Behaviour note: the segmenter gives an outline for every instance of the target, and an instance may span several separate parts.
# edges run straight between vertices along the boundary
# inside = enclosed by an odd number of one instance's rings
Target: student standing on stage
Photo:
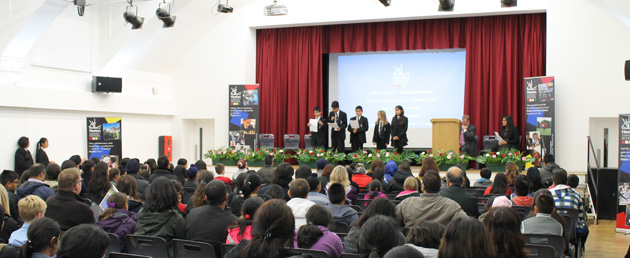
[[[403,150],[403,147],[407,145],[408,141],[406,133],[408,126],[408,119],[404,115],[404,111],[403,107],[399,105],[395,107],[396,114],[393,118],[391,124],[391,132],[392,130],[391,137],[392,135],[391,145],[396,148],[396,152],[400,154]]]
[[[361,106],[358,106],[355,108],[356,116],[351,118],[350,120],[358,120],[359,128],[352,128],[349,124],[348,129],[350,133],[350,140],[353,151],[362,150],[363,148],[363,144],[366,143],[366,137],[365,133],[369,127],[368,119],[362,115],[363,110]]]
[[[391,128],[389,123],[388,123],[385,111],[381,110],[377,114],[378,118],[374,132],[373,137],[373,144],[377,146],[377,150],[386,149],[390,139]]]
[[[326,135],[327,126],[326,122],[327,122],[325,118],[321,116],[321,111],[320,107],[316,107],[313,109],[314,115],[314,119],[318,119],[318,121],[317,132],[312,132],[311,142],[311,146],[314,148],[323,148],[325,147]],[[310,122],[306,125],[309,127],[311,126]]]
[[[328,121],[331,123],[336,123],[339,128],[337,129],[333,129],[331,133],[331,138],[332,142],[331,144],[331,148],[335,149],[339,152],[345,152],[345,140],[346,136],[345,134],[345,130],[347,126],[347,117],[345,112],[339,110],[339,105],[338,101],[333,101],[331,105],[333,111],[330,112]]]

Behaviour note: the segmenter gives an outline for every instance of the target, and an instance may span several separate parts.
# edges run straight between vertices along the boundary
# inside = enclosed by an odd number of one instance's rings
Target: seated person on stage
[[[461,123],[460,136],[459,140],[460,146],[460,151],[463,153],[467,153],[470,155],[477,155],[478,153],[477,144],[474,139],[476,135],[476,127],[470,123],[470,118],[467,114],[462,117]]]
[[[358,213],[352,208],[346,205],[345,206],[346,198],[346,193],[345,189],[342,184],[338,183],[332,183],[328,188],[328,196],[330,201],[330,205],[325,206],[331,211],[334,222],[346,224],[348,226],[353,225],[358,219]]]
[[[489,178],[491,178],[492,172],[490,169],[486,168],[482,168],[480,171],[480,174],[481,178],[474,182],[473,187],[486,187],[484,188],[490,187],[493,183],[493,181]]]
[[[534,209],[537,216],[526,219],[522,222],[521,228],[522,234],[536,234],[555,235],[562,236],[563,229],[562,226],[556,219],[552,218],[552,214],[556,212],[555,205],[553,197],[549,194],[539,194],[536,199]]]
[[[511,116],[504,116],[502,119],[502,126],[500,130],[499,134],[504,141],[499,141],[498,146],[499,149],[505,148],[516,149],[520,148],[519,136],[519,132],[517,127],[515,127],[513,120]]]
[[[288,194],[291,198],[287,203],[287,204],[291,209],[295,219],[295,228],[299,228],[301,226],[306,224],[306,214],[311,206],[315,205],[315,203],[307,199],[310,187],[307,181],[301,178],[290,182]]]

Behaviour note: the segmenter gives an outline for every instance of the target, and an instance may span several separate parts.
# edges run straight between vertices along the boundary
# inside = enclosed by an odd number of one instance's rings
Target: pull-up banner
[[[228,135],[229,146],[235,147],[255,149],[258,144],[257,138],[258,140],[259,106],[259,85],[229,85],[229,137]]]
[[[122,157],[121,130],[121,117],[87,117],[87,140],[88,158],[96,157],[106,162],[110,159],[107,157],[115,157],[117,161]]]
[[[616,219],[616,232],[630,232],[630,114],[619,114],[619,129],[618,172],[618,211]]]
[[[524,79],[525,93],[525,115],[526,123],[524,136],[526,145],[527,153],[532,155],[536,160],[533,162],[535,166],[541,166],[544,155],[548,153],[553,155],[555,151],[554,143],[555,139],[555,85],[553,76],[547,77],[532,77]]]

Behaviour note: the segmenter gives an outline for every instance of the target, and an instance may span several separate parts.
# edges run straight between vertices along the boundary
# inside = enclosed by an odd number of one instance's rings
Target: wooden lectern
[[[430,120],[432,123],[432,149],[434,152],[440,150],[447,151],[451,150],[456,152],[459,151],[459,137],[461,128],[459,119],[441,119],[437,118]]]

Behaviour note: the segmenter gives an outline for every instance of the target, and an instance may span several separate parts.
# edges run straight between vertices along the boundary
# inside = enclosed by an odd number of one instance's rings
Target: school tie
[[[466,131],[462,130],[460,136],[460,141],[459,139],[460,143],[460,146],[464,146],[464,132]]]
[[[382,121],[380,121],[379,124],[379,136],[383,135],[382,134],[382,128],[383,130],[382,125]]]

